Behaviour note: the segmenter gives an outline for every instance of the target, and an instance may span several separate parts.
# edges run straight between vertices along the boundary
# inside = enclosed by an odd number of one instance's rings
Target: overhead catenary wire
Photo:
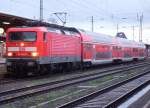
[[[73,6],[75,10],[74,9],[75,12],[70,14],[72,14],[73,15],[76,11],[78,13],[81,11],[79,10],[78,9],[79,5],[81,9],[81,10],[87,14],[92,13],[93,13],[95,17],[99,16],[98,17],[101,15],[102,17],[103,15],[109,17],[108,13],[101,9],[100,8],[99,6],[98,8],[94,6],[94,7],[92,7],[88,5],[89,3],[89,1],[84,1],[86,2],[81,1],[79,2],[74,0],[70,0],[72,1],[69,1],[69,5],[71,5],[71,8]],[[39,3],[38,5],[34,5],[38,3],[32,4],[34,3],[25,2],[17,0],[16,0],[11,1],[19,4],[29,6],[27,7],[32,7],[33,9],[33,7],[38,9],[39,7],[40,9]],[[67,7],[69,6],[66,6],[66,2],[62,1],[64,0],[60,0],[56,2],[61,5],[59,5],[59,7],[63,7],[63,9],[68,10],[66,9],[71,10]],[[46,13],[51,13],[49,12],[53,11],[47,8],[43,7],[43,11],[46,11]],[[92,4],[94,5],[94,3]],[[84,14],[83,16],[85,16]],[[62,3],[59,3],[60,2]],[[98,16],[95,16],[96,15]]]
[[[149,20],[150,15],[146,14],[150,11],[150,8],[148,7],[150,4],[150,2],[147,0],[142,0],[144,1],[137,0],[137,3],[134,4],[139,5],[135,8],[138,10],[130,11],[125,11],[129,9],[122,10],[125,8],[121,8],[120,3],[123,3],[118,0],[116,0],[113,2],[110,0],[97,0],[93,1],[89,0],[68,0],[70,1],[62,0],[53,0],[49,1],[43,0],[44,1],[43,14],[44,15],[43,17],[44,21],[48,21],[48,18],[52,18],[56,20],[57,20],[57,18],[51,14],[55,12],[67,12],[67,26],[78,26],[79,23],[89,24],[86,26],[79,25],[83,27],[80,27],[86,29],[88,28],[90,31],[91,27],[91,16],[95,17],[94,18],[94,21],[95,31],[99,28],[96,26],[102,25],[108,23],[114,24],[112,25],[111,24],[111,29],[114,29],[114,25],[115,25],[115,32],[116,30],[116,24],[120,23],[119,24],[121,27],[124,23],[129,24],[130,24],[130,30],[132,25],[136,25],[141,26],[141,24],[138,23],[140,22],[136,20],[136,13],[139,13],[139,16],[143,11],[144,15],[144,20],[142,21],[142,29],[144,29],[143,36],[145,35],[145,27],[149,25],[145,25],[145,22]],[[40,15],[39,16],[39,11],[40,7],[39,2],[41,0],[32,0],[32,2],[23,0],[7,0],[5,1],[9,1],[7,5],[9,6],[10,4],[10,9],[9,9],[11,14],[14,13],[22,13],[19,15],[21,15],[28,18],[39,19]],[[134,35],[141,35],[137,29],[139,27],[135,26],[135,31]],[[120,2],[117,4],[118,8],[113,8],[115,4],[115,1],[119,1]],[[32,10],[30,12],[26,14],[25,12],[28,12],[25,10],[30,10],[28,9]],[[122,17],[126,17],[128,19],[126,20],[122,20]],[[134,1],[132,1],[130,6],[133,6]],[[128,35],[133,35],[133,32],[132,32]],[[18,6],[15,8],[16,4]],[[17,8],[22,7],[19,9]],[[128,3],[129,0],[127,0]],[[124,3],[126,2],[124,1],[123,1]],[[141,38],[141,36],[138,37]],[[60,25],[60,20],[59,23]]]

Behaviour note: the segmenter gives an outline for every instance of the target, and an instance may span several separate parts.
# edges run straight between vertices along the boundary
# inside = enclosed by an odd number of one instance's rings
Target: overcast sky
[[[134,29],[135,35],[135,40],[138,40],[138,30],[139,22],[138,20],[139,16],[143,14],[143,36],[144,36],[143,40],[146,41],[150,41],[150,13],[150,0],[43,0],[44,4],[44,19],[45,21],[49,21],[53,18],[57,20],[60,25],[61,23],[58,19],[53,13],[58,12],[67,12],[67,26],[73,26],[84,29],[91,30],[91,18],[93,15],[94,19],[94,31],[112,35],[115,35],[117,30],[117,23],[119,27],[119,31],[124,31],[129,38],[129,39],[133,39],[133,35],[132,37],[133,32],[132,28],[133,24],[135,27],[135,31]],[[25,17],[33,19],[39,19],[40,1],[41,0],[1,0],[0,7],[0,12],[7,13],[14,15]]]

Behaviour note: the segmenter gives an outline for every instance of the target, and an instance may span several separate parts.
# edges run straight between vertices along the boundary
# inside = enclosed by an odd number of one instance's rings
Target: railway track
[[[24,88],[10,89],[5,91],[1,91],[0,94],[0,104],[4,104],[15,100],[18,99],[24,98],[30,96],[32,96],[36,94],[43,93],[60,88],[75,84],[83,82],[90,80],[92,80],[103,77],[110,75],[116,74],[119,73],[123,73],[124,71],[131,70],[137,68],[144,67],[142,66],[147,66],[150,64],[148,63],[143,63],[145,64],[139,63],[141,64],[137,64],[133,66],[130,65],[130,67],[128,66],[126,66],[118,68],[106,70],[102,72],[97,71],[97,72],[88,74],[86,73],[83,74],[79,76],[67,78],[68,79],[59,80],[43,84],[33,86],[23,87]]]
[[[21,78],[15,78],[5,75],[7,77],[0,78],[0,85],[4,84],[15,83],[20,82],[24,82],[28,81],[35,80],[43,79],[51,77],[50,75],[42,76],[32,76],[34,77],[30,76],[28,77],[30,78],[25,78],[19,79]],[[119,63],[119,66],[118,64],[116,68],[116,65],[112,67],[113,66],[109,66],[109,65],[101,69],[106,70],[104,69],[108,70],[109,69],[110,70],[117,69],[118,66],[120,69],[122,66],[122,64],[121,65]],[[135,63],[130,63],[129,61],[129,64],[128,63],[124,63],[123,65],[125,66],[125,65],[132,65]],[[57,76],[53,75],[53,77],[55,77],[59,76],[57,73]],[[138,64],[142,63],[141,62],[141,61],[137,63]],[[80,72],[76,72],[80,74],[82,73]],[[69,76],[71,74],[70,72]],[[89,70],[90,72],[90,69]],[[68,76],[68,73],[67,74]],[[61,75],[62,77],[62,74]]]
[[[92,93],[70,102],[60,106],[57,107],[59,108],[87,108],[85,107],[92,108],[116,108],[123,102],[131,96],[142,89],[143,88],[150,84],[150,71],[148,70],[143,73],[137,75],[127,79],[119,82],[110,86],[96,91]]]
[[[136,87],[135,85],[135,88],[130,90],[130,91],[126,93],[119,97],[115,100],[106,105],[105,108],[119,107],[117,106],[119,106],[128,99],[143,89],[150,84],[150,80],[146,80],[146,81],[142,83],[138,86]],[[149,74],[149,76],[150,76],[150,75]],[[148,76],[147,75],[147,77],[148,77]]]
[[[52,76],[48,75],[46,76],[40,76],[32,77],[32,76],[28,78],[21,78],[23,79],[17,78],[18,79],[10,77],[5,77],[0,79],[0,85],[8,84],[20,82],[25,82],[33,80],[45,79],[50,77]],[[125,68],[129,66],[136,65],[134,64],[136,63],[129,63],[131,62],[127,63],[129,62],[119,65],[116,66],[116,65],[112,67],[105,66],[107,67],[102,68],[102,72],[101,72],[102,74],[104,70],[104,72],[107,71],[111,71],[117,69],[121,69],[125,67]],[[80,72],[78,72],[75,76],[71,75],[66,77],[71,77],[69,76],[73,77],[71,76],[75,77],[76,75],[79,76],[81,75],[79,74],[85,75],[89,74],[90,75],[94,74],[92,73],[93,74],[88,73],[84,73],[84,74]],[[143,61],[141,64],[141,61],[137,63],[135,64],[137,65],[143,64],[143,63]],[[53,75],[54,78],[55,76],[57,80],[58,79],[57,76]],[[150,62],[146,61],[144,63],[149,63]],[[90,71],[92,70],[88,70],[86,71]],[[63,74],[59,75],[62,76],[62,75]]]

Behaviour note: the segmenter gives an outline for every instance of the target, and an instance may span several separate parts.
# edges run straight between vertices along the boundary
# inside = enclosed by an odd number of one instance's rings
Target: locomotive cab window
[[[37,33],[35,32],[10,32],[9,35],[8,39],[10,40],[8,41],[24,41],[31,42],[36,41],[37,35]]]

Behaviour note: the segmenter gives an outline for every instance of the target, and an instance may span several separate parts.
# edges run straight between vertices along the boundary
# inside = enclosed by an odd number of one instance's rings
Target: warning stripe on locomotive
[[[35,47],[8,47],[8,51],[37,51],[37,48]]]

